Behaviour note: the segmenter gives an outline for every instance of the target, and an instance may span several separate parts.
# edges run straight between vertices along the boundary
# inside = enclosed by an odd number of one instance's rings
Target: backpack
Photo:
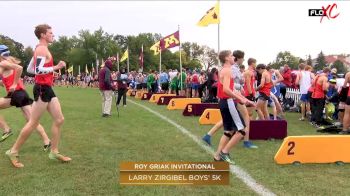
[[[283,107],[284,111],[288,111],[294,106],[295,102],[292,98],[286,98],[283,102]]]

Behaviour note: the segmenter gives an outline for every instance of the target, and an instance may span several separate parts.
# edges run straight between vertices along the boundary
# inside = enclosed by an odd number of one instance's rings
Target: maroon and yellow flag
[[[206,13],[200,20],[197,24],[198,26],[205,27],[211,24],[219,24],[220,22],[220,8],[219,1],[218,1],[215,6],[209,9]]]
[[[180,42],[179,31],[176,31],[176,32],[172,34],[167,36],[160,40],[160,46],[161,50],[167,49],[168,48],[172,48],[180,45]]]

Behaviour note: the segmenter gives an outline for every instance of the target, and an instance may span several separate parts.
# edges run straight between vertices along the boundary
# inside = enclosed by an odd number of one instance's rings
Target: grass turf
[[[20,159],[26,167],[19,169],[13,168],[4,153],[13,144],[25,122],[19,109],[13,108],[0,111],[14,132],[13,136],[0,144],[1,157],[0,162],[0,185],[0,195],[215,195],[219,194],[226,195],[232,194],[255,195],[245,184],[232,175],[230,179],[230,186],[119,186],[119,163],[123,161],[211,161],[211,157],[188,137],[182,134],[173,126],[135,105],[130,104],[125,108],[120,108],[120,118],[117,117],[114,103],[112,116],[108,118],[101,118],[101,108],[99,91],[95,89],[87,89],[55,87],[55,93],[60,99],[65,119],[61,137],[60,150],[63,154],[69,155],[73,160],[70,164],[62,164],[48,159],[48,153],[43,152],[40,137],[34,132],[23,147],[20,153]],[[46,113],[41,122],[50,137],[51,117]],[[27,88],[30,95],[31,95],[31,88]]]
[[[4,153],[14,142],[25,122],[18,108],[2,109],[1,114],[5,117],[15,134],[0,145],[0,149],[2,153],[0,160],[0,182],[1,186],[0,195],[145,195],[256,195],[242,181],[231,175],[229,186],[119,186],[118,181],[119,172],[118,168],[121,161],[211,161],[212,157],[186,136],[179,132],[176,128],[145,110],[131,103],[125,108],[120,108],[120,118],[117,117],[114,103],[111,118],[102,118],[99,92],[95,89],[87,89],[55,87],[55,92],[60,99],[64,115],[66,120],[62,129],[61,152],[72,157],[73,161],[68,164],[62,164],[48,159],[47,153],[42,151],[42,142],[35,132],[24,145],[20,154],[20,158],[26,167],[22,169],[16,169],[11,166]],[[232,152],[238,165],[246,170],[252,177],[278,195],[350,195],[350,165],[339,166],[334,164],[308,164],[299,166],[289,165],[278,165],[274,163],[273,158],[282,141],[255,141],[259,148],[250,150],[244,149],[241,142]],[[201,137],[212,127],[198,125],[198,117],[182,117],[182,111],[168,111],[166,107],[134,99],[133,100],[143,104],[180,124],[197,136]],[[306,122],[297,121],[299,115],[294,113],[288,113],[288,135],[308,135],[317,134],[315,130]],[[46,113],[41,122],[50,136],[51,119]],[[221,133],[219,132],[213,139],[214,148],[216,149]],[[31,88],[28,91],[31,96]]]

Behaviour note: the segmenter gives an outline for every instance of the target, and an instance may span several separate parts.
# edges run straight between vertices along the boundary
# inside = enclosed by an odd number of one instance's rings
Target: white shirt
[[[300,90],[301,94],[307,94],[312,82],[311,73],[308,71],[302,71],[300,72],[301,74],[301,78],[299,83],[300,87]]]
[[[174,71],[170,72],[169,73],[170,81],[174,80],[172,79],[175,78],[177,76],[177,72],[172,72]]]
[[[239,91],[240,91],[243,83],[243,79],[242,74],[240,71],[239,66],[238,68],[238,64],[234,64],[231,69],[232,69],[233,78],[234,82],[235,89]]]

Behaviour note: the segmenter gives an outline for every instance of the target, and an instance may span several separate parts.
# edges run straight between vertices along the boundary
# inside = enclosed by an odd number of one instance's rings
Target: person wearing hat
[[[127,90],[128,84],[127,86],[128,81],[128,77],[125,68],[124,68],[117,74],[118,92],[118,96],[116,104],[118,108],[121,100],[122,97],[123,99],[123,106],[126,107],[126,95],[128,88]]]
[[[99,88],[102,98],[102,117],[109,117],[111,114],[112,99],[113,93],[112,79],[111,75],[111,71],[113,64],[111,60],[106,60],[104,63],[105,66],[99,71]]]
[[[7,46],[3,45],[0,45],[0,75],[2,79],[2,83],[6,90],[8,94],[5,98],[0,98],[0,108],[4,109],[8,108],[12,106],[17,106],[15,107],[20,108],[27,121],[29,120],[31,113],[33,100],[29,96],[26,91],[22,80],[16,78],[21,76],[22,71],[22,67],[19,65],[20,61],[10,56]],[[42,125],[38,124],[37,128],[38,132],[43,140],[44,144],[44,150],[47,151],[51,145],[48,137]],[[0,140],[3,141],[12,135],[12,131],[9,130],[4,132]],[[11,89],[13,84],[16,84],[15,89]]]
[[[329,86],[328,91],[326,95],[326,102],[333,104],[335,108],[335,110],[331,117],[334,119],[338,119],[338,110],[339,102],[339,97],[338,88],[336,84],[336,79],[333,79],[329,80]]]
[[[331,72],[328,76],[328,80],[335,79],[337,78],[337,69],[336,68],[332,68],[331,71]]]
[[[54,35],[50,26],[46,24],[42,24],[35,27],[35,36],[39,39],[39,43],[36,47],[32,58],[26,71],[35,75],[35,84],[33,88],[34,100],[31,114],[29,120],[22,129],[20,134],[15,143],[10,150],[6,151],[6,154],[14,167],[19,168],[25,166],[19,162],[18,155],[20,149],[32,132],[39,124],[40,119],[46,110],[49,112],[53,121],[52,128],[51,149],[49,154],[49,158],[63,162],[68,162],[72,160],[70,157],[62,155],[59,151],[58,147],[60,139],[60,129],[64,122],[64,117],[61,108],[59,100],[52,89],[54,76],[53,72],[66,67],[66,63],[63,61],[59,61],[58,65],[54,65],[53,57],[48,48],[48,45],[53,42]],[[11,86],[10,91],[15,88],[15,86]]]

